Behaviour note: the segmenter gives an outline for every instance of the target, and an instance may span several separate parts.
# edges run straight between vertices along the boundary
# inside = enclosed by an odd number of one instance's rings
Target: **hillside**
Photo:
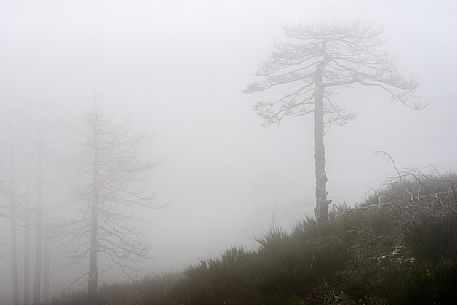
[[[454,174],[416,178],[411,176],[393,180],[368,198],[364,203],[355,208],[341,206],[332,208],[330,219],[327,224],[320,226],[312,219],[307,219],[297,225],[292,232],[273,231],[258,239],[259,247],[255,250],[246,250],[242,247],[235,247],[228,250],[218,258],[202,261],[189,267],[180,274],[158,276],[127,284],[101,287],[97,304],[112,305],[154,304],[161,305],[223,305],[246,305],[353,304],[457,304],[457,203],[453,186],[457,184],[457,178]],[[67,305],[88,304],[84,294],[71,294],[55,299],[52,304]]]

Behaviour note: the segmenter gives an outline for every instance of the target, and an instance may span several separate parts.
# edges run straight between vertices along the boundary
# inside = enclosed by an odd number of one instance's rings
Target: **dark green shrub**
[[[423,217],[416,223],[404,231],[404,243],[410,251],[411,255],[417,259],[432,263],[437,263],[451,260],[456,262],[457,254],[457,216],[453,215],[443,216],[444,217],[432,216],[427,216]]]

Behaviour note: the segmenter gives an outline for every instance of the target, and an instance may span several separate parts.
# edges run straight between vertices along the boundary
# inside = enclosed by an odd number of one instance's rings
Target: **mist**
[[[66,236],[77,230],[68,226],[79,217],[79,209],[87,205],[79,194],[87,179],[84,162],[90,162],[84,143],[88,128],[87,117],[96,105],[107,118],[126,127],[127,134],[147,137],[138,147],[138,158],[155,164],[151,170],[133,183],[133,187],[154,195],[149,207],[136,206],[126,209],[133,219],[131,224],[148,250],[147,256],[134,261],[128,276],[108,258],[99,258],[98,286],[141,279],[148,275],[182,271],[191,264],[216,257],[234,245],[256,250],[258,237],[277,227],[287,232],[306,217],[314,217],[315,197],[314,123],[311,117],[293,116],[265,128],[253,107],[257,102],[274,98],[269,90],[246,95],[242,91],[256,78],[255,73],[261,63],[273,51],[275,42],[285,41],[284,26],[330,23],[382,26],[384,47],[398,69],[418,80],[417,94],[427,107],[414,111],[389,99],[388,95],[371,88],[344,88],[331,99],[358,115],[344,126],[332,125],[325,133],[325,144],[328,198],[334,205],[343,204],[354,207],[396,173],[391,163],[372,152],[383,151],[391,155],[398,166],[427,170],[431,164],[442,173],[456,171],[457,111],[455,77],[457,66],[457,21],[454,17],[457,5],[454,1],[331,1],[206,1],[54,1],[1,1],[0,6],[0,181],[3,195],[0,199],[0,304],[13,304],[13,290],[11,282],[11,221],[9,206],[13,197],[19,208],[26,202],[34,208],[41,189],[44,220],[56,234],[50,239],[49,292],[51,298],[73,291],[86,291],[87,279],[75,282],[88,269],[88,260],[69,260],[77,244]],[[17,248],[20,300],[23,304],[24,244],[24,220],[20,214],[17,224]],[[34,224],[30,229],[30,297],[32,301],[36,243]]]

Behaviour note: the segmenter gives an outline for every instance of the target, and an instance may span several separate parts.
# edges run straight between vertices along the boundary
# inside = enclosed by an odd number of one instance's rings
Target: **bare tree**
[[[23,245],[24,281],[23,285],[24,291],[23,300],[24,304],[28,305],[30,300],[29,298],[30,280],[30,230],[31,226],[30,221],[29,194],[29,173],[28,154],[25,169],[25,195],[23,198],[18,190],[16,178],[15,160],[20,154],[21,149],[19,147],[20,139],[22,134],[17,121],[12,119],[11,114],[9,120],[9,131],[7,149],[8,151],[8,167],[7,171],[9,176],[4,181],[0,181],[0,192],[8,202],[9,214],[5,213],[1,210],[6,206],[0,206],[0,217],[6,217],[10,220],[11,226],[11,241],[10,245],[11,249],[11,263],[12,295],[13,299],[11,304],[19,304],[19,289],[18,258],[17,242],[18,228],[23,228]]]
[[[383,42],[379,39],[382,28],[365,27],[358,24],[346,26],[335,24],[324,24],[316,26],[310,25],[284,26],[284,32],[290,40],[275,44],[275,49],[267,60],[262,62],[257,73],[259,80],[249,85],[243,92],[248,93],[259,92],[275,87],[284,86],[291,91],[275,101],[259,102],[254,106],[258,115],[264,119],[264,125],[279,124],[286,116],[298,116],[314,114],[314,144],[315,154],[316,202],[315,214],[318,222],[325,222],[328,218],[327,181],[325,166],[325,149],[324,142],[325,126],[334,123],[342,125],[355,118],[354,114],[346,112],[344,108],[334,103],[330,98],[335,89],[359,85],[373,87],[381,89],[389,94],[391,99],[413,109],[420,109],[424,106],[418,102],[415,91],[418,84],[416,80],[404,76],[396,69],[388,55],[382,48]],[[411,103],[413,97],[415,102]]]
[[[133,215],[132,209],[133,205],[151,206],[154,197],[142,189],[141,184],[154,164],[141,161],[139,146],[145,139],[145,137],[131,135],[125,124],[117,124],[100,111],[99,107],[96,102],[94,106],[89,112],[86,123],[87,129],[84,146],[87,161],[84,165],[86,183],[83,187],[81,194],[83,199],[86,203],[82,209],[82,219],[75,223],[80,228],[74,237],[79,245],[74,255],[75,260],[89,256],[88,287],[88,296],[94,298],[97,293],[99,266],[99,256],[103,255],[111,262],[120,267],[123,272],[127,274],[132,269],[131,264],[135,259],[146,257],[147,250],[139,238],[139,232],[130,225]]]
[[[30,172],[29,157],[28,153],[26,157],[25,172],[25,187],[24,210],[24,238],[23,242],[24,248],[24,280],[23,278],[24,286],[23,284],[24,292],[23,300],[24,305],[29,305],[30,299],[30,209],[29,205],[30,191],[29,178]]]
[[[14,192],[14,181],[13,148],[13,130],[11,120],[10,122],[9,147],[9,166],[8,189],[10,208],[11,238],[11,251],[12,281],[13,303],[15,305],[19,305],[18,273],[17,250],[17,216],[17,203]]]
[[[18,215],[16,207],[18,203],[16,198],[10,178],[6,181],[0,181],[0,193],[3,198],[7,200],[7,204],[3,205],[0,205],[0,217],[10,220],[10,226],[11,230],[10,234],[11,268],[12,266],[11,272],[13,304],[19,304],[18,272],[17,251],[17,227]]]

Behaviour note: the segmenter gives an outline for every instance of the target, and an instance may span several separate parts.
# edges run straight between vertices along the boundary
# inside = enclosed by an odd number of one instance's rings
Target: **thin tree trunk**
[[[97,213],[98,207],[98,198],[94,197],[92,206],[91,221],[91,226],[90,249],[89,273],[88,292],[88,297],[96,297],[97,293],[98,275],[98,217]]]
[[[18,277],[17,258],[17,244],[16,227],[17,229],[16,220],[16,210],[15,203],[13,195],[13,181],[14,177],[13,172],[13,139],[11,121],[10,124],[9,152],[9,188],[11,199],[10,197],[11,236],[11,259],[12,272],[13,304],[18,305],[19,303]]]
[[[14,202],[15,201],[11,200],[11,211],[10,209],[11,215],[11,239],[12,271],[12,275],[13,297],[13,304],[18,305],[19,303],[18,277],[17,258],[17,253],[16,230],[16,212]]]
[[[98,169],[99,165],[98,146],[98,119],[99,121],[97,107],[94,114],[93,131],[93,145],[94,153],[93,176],[93,199],[91,209],[90,241],[90,251],[89,272],[88,293],[88,297],[95,298],[97,294],[98,276],[98,206],[99,202],[98,185]]]
[[[37,177],[36,184],[37,182],[36,197],[36,231],[35,254],[35,263],[34,286],[34,305],[37,305],[41,303],[41,287],[42,265],[42,142],[41,125],[38,128],[38,142],[37,165]]]
[[[317,68],[315,76],[315,99],[314,122],[315,123],[314,130],[315,152],[315,166],[316,188],[315,194],[316,198],[316,205],[315,212],[318,223],[325,223],[328,219],[328,210],[327,191],[326,187],[327,179],[325,167],[326,163],[325,158],[324,133],[324,96],[323,73],[325,66],[327,63],[325,56],[325,41],[322,46],[323,60]]]
[[[45,225],[44,228],[45,228],[44,239],[44,252],[43,273],[43,303],[47,304],[50,300],[50,290],[50,237],[50,232],[49,225]]]
[[[29,285],[30,281],[30,257],[29,248],[30,244],[29,231],[30,226],[29,203],[29,156],[27,155],[26,163],[25,192],[25,196],[24,207],[25,211],[24,226],[24,297],[23,295],[24,301],[24,305],[29,305],[30,300],[29,297],[30,289]]]

